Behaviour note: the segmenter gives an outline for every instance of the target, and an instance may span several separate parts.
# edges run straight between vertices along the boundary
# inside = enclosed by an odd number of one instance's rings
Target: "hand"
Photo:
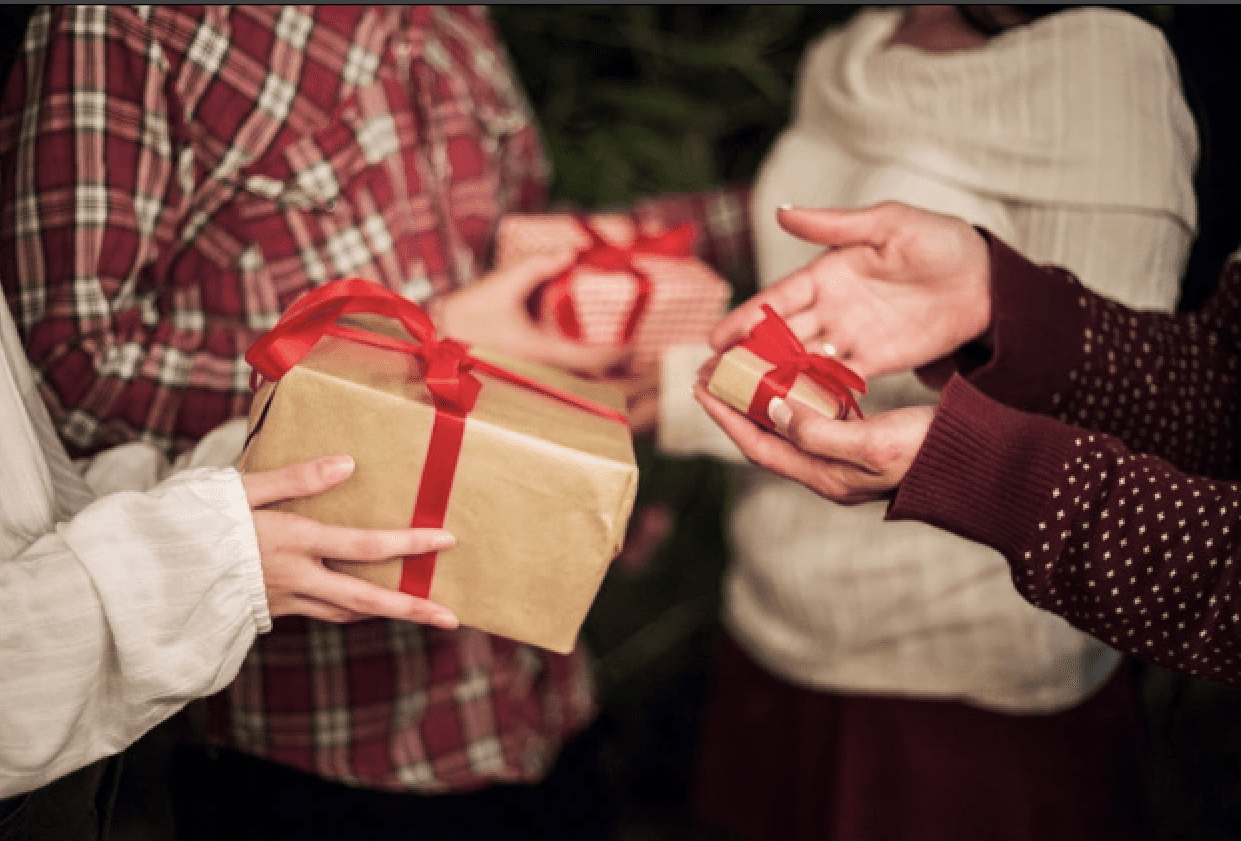
[[[903,479],[927,435],[935,408],[926,406],[902,408],[864,419],[836,420],[776,398],[768,412],[780,435],[771,434],[708,392],[703,381],[695,385],[695,397],[751,462],[801,483],[826,498],[840,503],[857,503],[882,498],[890,494]]]
[[[282,500],[316,495],[340,483],[354,471],[353,459],[347,456],[330,456],[279,469],[244,475],[243,483],[252,511],[260,552],[270,613],[274,617],[293,614],[337,622],[377,617],[414,621],[449,629],[457,627],[457,617],[440,605],[330,570],[324,566],[323,557],[355,561],[380,561],[404,555],[447,549],[456,544],[451,534],[441,529],[368,530],[326,525],[291,513],[265,510],[261,507]]]
[[[592,346],[564,338],[551,327],[538,324],[529,313],[526,302],[540,284],[552,279],[571,265],[574,255],[572,249],[552,254],[537,254],[491,272],[471,284],[437,299],[430,309],[441,334],[469,343],[491,348],[519,357],[569,370],[590,374],[601,374],[623,363],[632,353],[630,348]]]
[[[794,333],[811,347],[829,342],[836,356],[864,377],[919,368],[947,356],[987,331],[991,318],[989,250],[983,237],[965,221],[895,203],[886,203],[855,211],[781,208],[777,217],[784,228],[803,239],[829,246],[828,252],[738,307],[717,326],[711,336],[711,345],[721,352],[742,338],[762,319],[761,304],[768,303],[786,320]]]

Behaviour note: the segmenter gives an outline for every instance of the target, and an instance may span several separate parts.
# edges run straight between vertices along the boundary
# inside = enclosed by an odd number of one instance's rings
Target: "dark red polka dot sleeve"
[[[1241,262],[1232,262],[1223,273],[1218,291],[1200,314],[1176,316],[1136,312],[1092,294],[1065,271],[1035,267],[996,241],[992,245],[996,314],[990,361],[946,387],[935,423],[888,516],[895,519],[920,519],[997,548],[1010,560],[1015,584],[1025,597],[1118,648],[1187,673],[1241,684],[1241,543],[1241,485],[1237,484],[1238,336],[1241,323]]]

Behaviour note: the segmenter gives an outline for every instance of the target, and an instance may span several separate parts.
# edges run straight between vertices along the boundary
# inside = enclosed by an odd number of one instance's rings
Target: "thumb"
[[[894,224],[892,217],[895,211],[892,205],[886,203],[856,210],[821,208],[807,208],[784,206],[777,210],[777,220],[784,229],[801,239],[831,247],[863,245],[879,248],[889,240]]]
[[[852,430],[857,426],[821,414],[797,403],[788,402],[780,398],[773,398],[768,405],[768,415],[778,433],[801,451],[812,456],[835,460],[851,460]]]
[[[244,475],[242,479],[249,503],[252,509],[282,500],[312,496],[322,492],[342,482],[353,473],[355,466],[353,458],[347,455],[332,455],[277,469]]]

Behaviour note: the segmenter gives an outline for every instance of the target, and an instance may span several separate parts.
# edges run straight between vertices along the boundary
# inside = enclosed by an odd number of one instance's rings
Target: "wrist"
[[[962,345],[975,344],[991,349],[992,339],[995,282],[993,275],[995,264],[993,249],[999,240],[984,228],[973,225],[975,257],[969,262],[974,268],[969,286],[973,290],[967,314],[966,340]]]

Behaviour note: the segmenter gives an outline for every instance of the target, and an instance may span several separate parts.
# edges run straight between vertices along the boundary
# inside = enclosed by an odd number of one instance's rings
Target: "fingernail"
[[[432,549],[436,552],[453,548],[457,542],[454,535],[448,533],[435,536],[432,540]]]
[[[778,206],[778,210],[794,210],[794,205],[787,203],[783,203]]]
[[[454,629],[459,626],[459,621],[453,612],[439,605],[431,604],[428,617],[429,621],[441,628]]]
[[[321,469],[324,476],[330,481],[342,479],[351,475],[355,467],[355,460],[350,455],[338,455],[325,458],[321,463]]]
[[[783,399],[774,396],[769,403],[768,408],[768,415],[775,426],[777,431],[782,435],[786,435],[788,431],[788,426],[792,418],[792,410]]]

